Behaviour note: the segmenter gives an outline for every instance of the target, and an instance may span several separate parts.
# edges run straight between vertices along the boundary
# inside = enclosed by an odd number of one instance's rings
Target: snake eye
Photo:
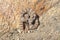
[[[29,17],[30,19],[30,16]]]
[[[41,7],[40,10],[42,10],[46,7]]]

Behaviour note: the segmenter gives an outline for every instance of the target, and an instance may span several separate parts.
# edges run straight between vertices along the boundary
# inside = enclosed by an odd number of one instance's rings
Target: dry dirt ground
[[[44,10],[44,11],[41,12],[44,13],[42,15],[41,14],[39,20],[40,21],[40,26],[37,28],[37,30],[33,30],[31,32],[28,32],[28,33],[20,33],[20,30],[13,30],[17,28],[18,29],[20,26],[19,26],[19,23],[20,23],[20,16],[19,16],[20,14],[19,13],[21,9],[23,9],[23,8],[28,8],[28,6],[25,6],[28,5],[28,4],[25,5],[23,1],[25,0],[22,0],[22,3],[21,3],[21,0],[0,0],[0,40],[60,40],[60,0],[46,0],[46,3],[49,3],[48,5],[50,5],[50,6],[47,6],[47,8],[46,9],[47,11]],[[34,0],[32,0],[32,2],[34,6],[34,2],[36,2],[36,0],[34,1]],[[19,8],[20,6],[21,5],[24,4],[24,6],[22,6],[21,8]],[[39,11],[38,8],[35,11],[38,10],[38,12],[40,13]],[[10,10],[12,10],[11,12]],[[28,1],[31,1],[31,0]],[[49,1],[47,2],[47,1]],[[15,3],[15,2],[17,2]],[[13,5],[11,6],[11,5]],[[50,6],[52,6],[50,7]],[[8,16],[8,15],[10,15]],[[49,2],[50,2],[50,3]],[[32,5],[32,4],[31,5]],[[39,4],[38,4],[39,5]],[[31,8],[32,8],[32,7]],[[34,9],[34,8],[33,8]],[[11,18],[10,18],[11,17]],[[15,18],[14,18],[15,17]]]

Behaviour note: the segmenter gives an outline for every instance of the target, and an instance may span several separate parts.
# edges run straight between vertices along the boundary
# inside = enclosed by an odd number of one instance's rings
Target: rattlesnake
[[[27,23],[27,20],[28,20],[28,25],[29,25],[29,28],[27,29],[32,30],[32,29],[37,29],[32,27],[33,26],[35,27],[35,25],[34,22],[31,23],[31,21],[33,21],[35,18],[37,14],[39,16],[36,21],[36,24],[38,24],[38,20],[39,18],[43,13],[46,12],[46,10],[47,10],[56,4],[56,3],[59,3],[60,0],[54,0],[52,1],[52,0],[2,0],[0,1],[0,14],[2,14],[0,15],[0,20],[1,21],[0,24],[3,24],[4,22],[2,22],[2,20],[6,21],[9,27],[9,28],[12,28],[12,29],[20,29],[19,31],[21,30],[26,29],[23,27],[23,22],[21,22],[26,20]],[[20,17],[22,15],[27,12],[28,15],[27,16],[29,15],[30,16],[30,18],[29,17],[27,17],[27,20],[24,17]],[[23,18],[23,20],[21,21],[21,18]],[[57,1],[53,3],[53,1]],[[32,18],[35,15],[35,17],[34,18]],[[22,11],[23,9],[25,12]],[[26,11],[25,9],[27,9]],[[0,26],[1,29],[1,26]],[[1,16],[1,15],[3,15]],[[22,12],[21,11],[22,11]],[[3,17],[2,16],[3,16]],[[28,19],[29,19],[29,20]],[[32,19],[32,20],[31,20]],[[6,23],[5,23],[6,24]],[[33,24],[33,25],[32,24]],[[32,25],[32,26],[31,25]],[[37,25],[36,26],[37,26]],[[4,27],[4,26],[3,27]],[[3,29],[4,29],[4,28]]]

